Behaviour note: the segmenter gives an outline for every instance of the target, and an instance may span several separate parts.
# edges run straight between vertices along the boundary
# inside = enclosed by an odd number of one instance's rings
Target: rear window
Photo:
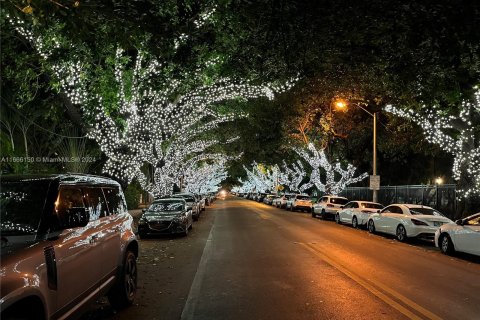
[[[2,180],[1,184],[0,201],[0,224],[1,228],[0,232],[3,236],[22,235],[32,235],[37,232],[43,211],[50,183],[50,180],[32,180],[26,181],[8,181]]]
[[[421,208],[409,208],[411,214],[416,215],[425,215],[440,216],[444,216],[441,213],[431,208],[423,208],[419,207]]]
[[[381,209],[384,207],[380,204],[370,203],[362,203],[361,206],[362,208],[375,209]]]
[[[297,199],[300,200],[310,200],[312,199],[308,196],[297,196]]]
[[[103,190],[106,199],[110,214],[119,214],[125,212],[126,208],[125,209],[124,199],[122,196],[121,192],[116,188],[104,188]]]
[[[334,204],[338,204],[343,205],[348,203],[348,199],[338,198],[330,198],[330,202]]]

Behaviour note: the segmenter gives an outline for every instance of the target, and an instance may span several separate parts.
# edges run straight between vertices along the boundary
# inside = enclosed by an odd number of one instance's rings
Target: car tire
[[[439,245],[440,249],[442,253],[449,255],[453,254],[455,250],[454,251],[454,246],[452,241],[449,235],[447,234],[443,234],[440,236]]]
[[[313,218],[316,218],[316,213],[314,212],[314,208],[311,209],[311,214]]]
[[[357,227],[358,229],[358,221],[356,216],[355,215],[352,219],[352,227],[356,229]]]
[[[135,297],[137,289],[137,271],[136,256],[132,251],[128,250],[126,253],[124,261],[120,275],[115,284],[111,289],[108,295],[108,299],[112,307],[117,310],[122,309],[129,306],[133,304]]]
[[[369,232],[373,234],[374,232],[375,234],[375,227],[374,222],[373,220],[369,220],[367,226]]]
[[[337,224],[341,224],[340,218],[338,213],[336,214],[335,215],[335,221]]]
[[[186,227],[184,232],[182,232],[182,235],[185,237],[187,237],[189,232],[189,228],[187,227]]]
[[[192,217],[193,221],[198,221],[199,220],[199,216],[194,216]]]
[[[326,220],[326,213],[324,209],[322,209],[321,214],[321,218],[322,220]]]
[[[401,242],[405,242],[407,238],[405,227],[401,224],[397,226],[396,232],[396,236],[397,240]]]

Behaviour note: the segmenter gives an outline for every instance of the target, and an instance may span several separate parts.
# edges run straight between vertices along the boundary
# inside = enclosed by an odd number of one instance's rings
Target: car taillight
[[[422,221],[414,219],[411,219],[412,223],[416,225],[423,225],[428,226],[428,224]]]
[[[335,206],[331,204],[327,204],[327,207],[333,207]]]

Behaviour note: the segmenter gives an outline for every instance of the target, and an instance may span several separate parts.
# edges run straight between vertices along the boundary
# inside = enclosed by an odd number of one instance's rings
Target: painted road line
[[[204,249],[193,281],[190,289],[189,294],[181,315],[181,320],[189,320],[194,319],[194,315],[196,307],[197,302],[201,294],[201,286],[207,270],[207,264],[209,260],[212,255],[213,249],[213,231],[215,227],[215,220],[216,216],[214,216],[212,226],[207,240]]]
[[[426,309],[392,289],[374,280],[368,280],[353,272],[338,262],[324,254],[314,244],[298,243],[317,256],[356,282],[376,296],[406,316],[411,319],[422,319],[441,320],[442,318]],[[397,301],[401,301],[404,305],[401,304]]]

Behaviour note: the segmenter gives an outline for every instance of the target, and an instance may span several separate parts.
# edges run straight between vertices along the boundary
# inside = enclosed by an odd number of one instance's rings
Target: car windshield
[[[308,196],[297,196],[297,199],[300,200],[310,200],[310,197]]]
[[[443,214],[431,208],[421,207],[417,207],[419,208],[409,208],[412,215],[427,215],[438,216],[442,216],[443,218]]]
[[[166,213],[170,212],[183,210],[184,206],[184,202],[174,201],[163,201],[161,202],[153,203],[147,211],[159,213],[165,212]]]
[[[16,181],[2,180],[0,191],[0,224],[1,228],[0,232],[2,236],[32,235],[37,232],[44,207],[47,193],[49,188],[50,180],[36,180],[31,179],[27,180],[18,180]]]
[[[372,203],[361,203],[361,207],[367,209],[381,209],[384,207],[380,204]]]
[[[343,205],[349,202],[347,201],[349,200],[342,198],[331,198],[330,201],[331,203]]]
[[[185,195],[175,195],[176,198],[182,198],[187,202],[195,202],[195,201],[194,197]]]

